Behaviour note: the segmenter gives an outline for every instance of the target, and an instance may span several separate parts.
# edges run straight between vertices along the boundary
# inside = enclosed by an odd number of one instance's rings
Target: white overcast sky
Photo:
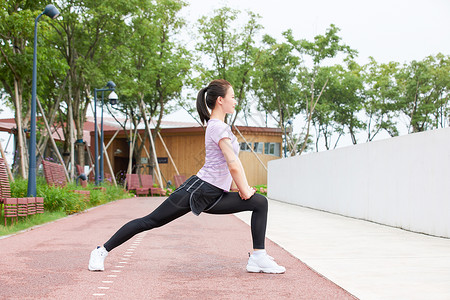
[[[188,21],[193,22],[201,16],[210,14],[213,9],[221,7],[225,5],[243,11],[248,9],[262,16],[261,23],[264,27],[263,32],[276,37],[281,41],[281,33],[288,29],[292,29],[296,38],[312,40],[315,35],[324,34],[330,24],[334,24],[341,29],[340,34],[344,43],[359,51],[358,63],[367,63],[368,56],[372,56],[379,62],[396,61],[402,63],[414,60],[421,60],[427,56],[439,53],[450,54],[450,0],[381,0],[375,1],[353,0],[279,0],[275,1],[259,0],[223,0],[219,1],[201,0],[186,0],[190,7],[185,8]]]

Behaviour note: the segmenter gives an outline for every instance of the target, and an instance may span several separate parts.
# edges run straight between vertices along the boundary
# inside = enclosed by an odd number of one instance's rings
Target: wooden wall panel
[[[162,137],[174,160],[180,174],[182,174],[188,177],[197,173],[204,163],[205,151],[203,129],[190,132],[161,132]],[[241,151],[239,155],[246,173],[250,185],[254,185],[267,184],[267,172],[252,152]],[[248,142],[252,143],[256,142],[267,143],[267,142],[282,143],[282,137],[281,132],[259,132],[245,131],[241,130],[242,134]],[[173,178],[176,172],[159,138],[157,136],[155,140],[156,152],[158,157],[166,157],[169,162],[159,164],[161,172],[165,181],[169,180],[173,183]],[[128,157],[128,146],[126,138],[121,136],[114,141],[107,151],[113,165],[114,163],[114,152],[120,148],[123,152],[115,156]],[[280,157],[259,153],[257,154],[266,167],[269,160],[279,159]],[[240,143],[244,141],[237,131],[233,131]],[[110,137],[105,137],[105,144],[108,142]],[[148,150],[150,142],[147,139],[146,144]],[[142,156],[145,157],[145,151]],[[141,131],[141,135],[145,134]],[[107,170],[105,165],[105,171]]]

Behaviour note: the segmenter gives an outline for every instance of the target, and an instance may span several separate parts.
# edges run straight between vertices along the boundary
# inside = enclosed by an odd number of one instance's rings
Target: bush
[[[82,188],[74,183],[69,183],[67,186],[63,187],[48,186],[44,178],[39,176],[37,179],[37,197],[44,197],[44,209],[51,212],[62,211],[67,214],[71,214],[82,211],[88,208],[109,202],[114,200],[131,197],[123,188],[105,184],[99,189],[93,189],[96,187],[89,184],[87,188]],[[15,182],[11,183],[11,189],[12,197],[26,197],[27,191],[28,181],[23,179],[16,179]],[[87,202],[83,195],[75,193],[74,190],[83,190],[81,189],[90,190],[90,198]]]
[[[265,196],[267,196],[267,185],[258,185],[256,186],[253,187],[256,189],[256,192]]]
[[[100,188],[94,189],[96,187],[92,185],[88,185],[90,192],[90,202],[91,206],[95,206],[107,203],[114,200],[132,197],[129,193],[120,186],[111,185],[107,183],[103,183]]]

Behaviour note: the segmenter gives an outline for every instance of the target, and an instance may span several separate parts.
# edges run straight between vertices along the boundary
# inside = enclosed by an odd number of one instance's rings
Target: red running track
[[[267,239],[266,246],[269,254],[276,258],[277,262],[287,268],[286,274],[261,274],[247,273],[245,268],[251,245],[250,227],[232,215],[209,215],[204,213],[197,217],[191,213],[163,227],[139,234],[110,253],[106,260],[104,272],[89,272],[87,268],[90,251],[97,245],[107,240],[118,228],[131,219],[142,216],[155,209],[164,198],[133,198],[118,201],[0,240],[0,299],[151,299],[356,299],[351,294],[314,271],[273,242]]]

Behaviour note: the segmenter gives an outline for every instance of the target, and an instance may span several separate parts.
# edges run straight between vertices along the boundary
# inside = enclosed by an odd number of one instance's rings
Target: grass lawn
[[[7,226],[4,226],[3,210],[0,218],[0,236],[3,236],[12,234],[29,228],[34,226],[39,225],[53,221],[67,216],[66,212],[45,212],[42,214],[38,214],[31,216],[27,218],[19,218],[19,222],[15,222],[12,226],[10,219],[7,219]]]

